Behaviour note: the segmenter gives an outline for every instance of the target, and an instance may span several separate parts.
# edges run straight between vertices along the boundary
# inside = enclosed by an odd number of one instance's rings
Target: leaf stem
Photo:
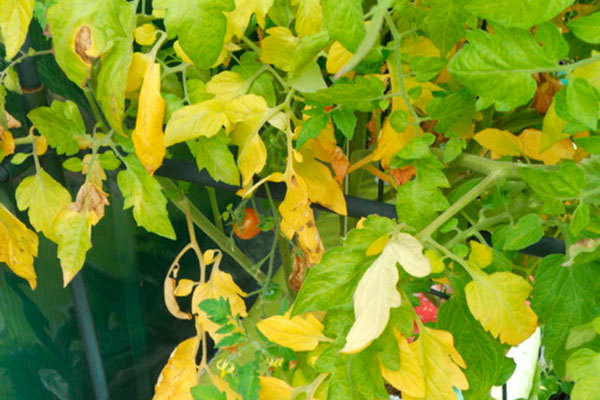
[[[215,188],[206,186],[206,190],[208,191],[209,199],[213,215],[215,222],[215,224],[220,231],[220,232],[224,234],[224,230],[220,212]]]
[[[449,207],[433,221],[416,235],[420,239],[428,238],[447,221],[479,196],[492,185],[496,182],[496,180],[504,176],[503,170],[497,169],[493,171],[484,179]]]

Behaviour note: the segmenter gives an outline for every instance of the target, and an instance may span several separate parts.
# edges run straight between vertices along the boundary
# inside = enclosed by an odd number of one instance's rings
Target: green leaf
[[[117,181],[124,198],[124,210],[133,206],[133,215],[138,225],[143,227],[147,230],[170,239],[175,239],[176,237],[173,227],[169,219],[166,206],[167,200],[162,191],[161,186],[153,176],[149,175],[137,158],[133,155],[129,155],[125,160],[127,169],[119,172],[117,176]]]
[[[555,105],[558,116],[568,121],[582,124],[591,130],[595,130],[597,126],[597,122],[599,111],[597,94],[595,90],[585,78],[577,78],[558,92],[555,97]]]
[[[333,85],[325,89],[318,90],[314,93],[308,93],[304,96],[308,102],[312,104],[330,105],[336,104],[350,109],[367,112],[372,110],[378,107],[377,101],[382,97],[385,87],[384,83],[374,76],[364,77],[358,75],[354,81],[350,81],[343,79],[338,81]]]
[[[451,138],[446,144],[444,148],[443,156],[442,161],[445,163],[449,163],[456,159],[462,152],[466,147],[466,141],[461,139],[455,138]]]
[[[580,349],[571,355],[567,361],[567,375],[570,380],[574,380],[575,384],[570,394],[571,400],[586,400],[597,399],[600,395],[600,353],[594,351],[586,348],[587,349]]]
[[[468,367],[465,371],[469,385],[469,390],[463,393],[466,400],[477,400],[485,398],[489,393],[492,386],[498,385],[503,371],[507,368],[514,368],[514,362],[504,355],[505,351],[503,346],[496,340],[492,336],[489,332],[485,331],[479,322],[473,318],[468,308],[464,294],[460,290],[456,290],[450,300],[446,302],[440,307],[437,318],[438,319],[437,328],[448,331],[453,334],[455,347],[464,359]]]
[[[407,224],[418,230],[422,229],[437,216],[437,212],[445,210],[449,206],[448,202],[440,190],[434,185],[428,182],[424,182],[420,179],[416,179],[403,185],[398,188],[396,200],[396,209],[399,221]]]
[[[383,379],[376,359],[372,351],[366,350],[356,354],[339,356],[338,363],[332,373],[329,384],[328,400],[362,400],[385,399],[389,398],[389,395],[385,389]]]
[[[546,22],[538,26],[535,33],[535,39],[541,43],[544,50],[551,59],[563,59],[568,58],[569,52],[569,46],[567,42],[564,38],[559,27],[550,22]]]
[[[463,7],[470,2],[467,0],[436,0],[431,4],[431,9],[423,21],[424,31],[432,40],[438,48],[442,56],[445,56],[452,47],[459,40],[465,36],[465,24],[469,16]]]
[[[435,77],[442,71],[446,64],[446,59],[437,57],[417,56],[410,59],[410,67],[412,72],[414,73],[417,80],[422,82],[427,81]]]
[[[537,71],[543,71],[556,66],[558,60],[551,58],[536,41],[530,32],[518,29],[493,26],[494,34],[479,30],[468,31],[466,35],[468,42],[449,63],[448,70],[454,75],[472,92],[480,96],[476,107],[481,110],[495,103],[497,111],[509,111],[528,102],[535,93],[537,86],[532,74]],[[486,8],[492,4],[485,0]]]
[[[126,78],[130,60],[125,53],[131,52],[131,45],[134,17],[134,4],[123,0],[90,1],[74,0],[59,0],[47,10],[47,19],[53,39],[56,62],[70,79],[82,88],[90,77],[92,66],[92,61],[101,57],[106,53],[106,57],[100,61],[101,65],[108,64],[103,79],[103,86],[112,86],[106,80],[111,78],[110,73],[116,73],[115,79],[119,82],[114,84],[124,91]]]
[[[395,131],[399,133],[404,132],[408,123],[408,112],[404,110],[394,110],[390,116],[389,121],[392,127]]]
[[[52,240],[58,244],[57,256],[60,260],[63,277],[64,286],[66,286],[81,269],[84,264],[87,252],[91,247],[91,227],[95,217],[91,215],[92,213],[84,210],[76,211],[66,206],[57,216],[54,222],[52,230]]]
[[[329,119],[327,114],[320,114],[322,115],[317,115],[310,118],[303,123],[302,128],[296,142],[296,148],[301,148],[303,144],[307,142],[309,139],[316,138],[319,134],[326,126]]]
[[[496,22],[506,26],[527,29],[534,25],[550,20],[570,5],[574,3],[574,0],[530,0],[526,1],[518,0],[498,0],[491,2],[488,0],[473,0],[465,7],[468,11],[481,18]]]
[[[194,142],[188,142],[191,151],[195,158],[199,170],[206,169],[213,179],[232,185],[240,185],[240,179],[239,171],[233,156],[227,145],[229,144],[230,140],[223,132],[211,137],[200,137]]]
[[[568,350],[576,348],[584,344],[593,340],[600,332],[596,328],[600,328],[598,325],[600,324],[600,317],[595,318],[595,319],[588,323],[572,328],[569,333],[566,344],[566,349]]]
[[[260,387],[258,376],[259,369],[256,361],[246,364],[239,368],[236,372],[237,383],[235,386],[235,391],[241,395],[243,399],[258,399],[258,394]]]
[[[516,225],[509,227],[500,234],[499,235],[504,239],[503,250],[520,250],[533,244],[538,242],[542,238],[544,233],[542,221],[536,214],[528,214],[519,219]]]
[[[323,20],[326,28],[332,38],[338,41],[350,52],[355,52],[366,34],[364,26],[361,0],[322,0]]]
[[[351,140],[353,137],[356,125],[357,119],[353,110],[342,107],[336,109],[331,112],[331,117],[335,125],[341,132],[346,138]]]
[[[17,153],[11,158],[10,163],[14,165],[20,165],[24,163],[32,154],[24,153]]]
[[[191,388],[191,393],[194,400],[227,400],[227,397],[225,393],[219,391],[215,386],[209,385],[199,385]]]
[[[233,0],[163,0],[166,10],[164,21],[169,37],[177,36],[181,47],[199,69],[207,69],[211,67],[217,60],[221,52],[227,27],[227,20],[223,12],[231,11],[235,8]]]
[[[591,137],[585,137],[574,139],[574,141],[577,145],[581,147],[586,151],[593,154],[600,154],[600,136],[595,136]]]
[[[565,163],[560,166],[559,170],[548,170],[537,168],[523,167],[519,169],[519,173],[522,179],[538,194],[543,197],[550,198],[555,198],[561,200],[569,200],[575,198],[580,194],[587,183],[585,172],[580,167],[573,163]]]
[[[80,113],[75,103],[67,100],[65,102],[54,100],[50,107],[38,107],[29,112],[28,117],[40,133],[45,136],[49,145],[55,148],[58,154],[72,155],[79,151],[79,147],[75,136],[86,136],[86,129]]]
[[[69,158],[63,162],[63,167],[68,170],[74,172],[81,172],[83,167],[81,159],[80,159],[76,157],[72,157],[70,158]]]
[[[435,127],[435,132],[444,133],[449,137],[457,137],[473,131],[473,119],[477,116],[476,106],[476,97],[467,91],[463,90],[458,92],[452,93],[447,96],[435,98],[427,105],[427,112],[430,118],[438,121]]]
[[[206,313],[208,318],[213,322],[222,325],[228,322],[228,318],[231,313],[231,309],[230,305],[229,300],[223,297],[218,298],[220,299],[207,299],[203,301],[198,305],[200,309]]]
[[[23,180],[17,188],[15,196],[19,210],[24,211],[28,209],[28,214],[31,225],[38,231],[42,231],[47,237],[51,236],[53,222],[60,210],[71,202],[71,195],[65,188],[42,169],[40,169],[38,173]]]
[[[292,57],[289,75],[291,77],[297,77],[300,73],[309,62],[313,61],[320,51],[326,47],[330,43],[330,38],[327,32],[321,30],[321,32],[311,35],[303,37],[297,45]]]
[[[11,60],[18,52],[25,40],[33,13],[34,4],[34,0],[0,0],[0,10],[3,10],[0,14],[0,37],[5,46],[6,56],[6,60]]]
[[[569,229],[572,233],[576,235],[580,233],[589,224],[590,220],[590,209],[588,204],[581,202],[576,209],[574,213],[571,221],[569,225]]]
[[[295,77],[290,79],[289,83],[291,87],[305,94],[313,93],[327,88],[327,85],[323,78],[320,68],[316,60],[314,60],[307,63],[301,71],[299,71]]]
[[[568,26],[575,35],[575,36],[584,41],[589,43],[596,44],[600,44],[600,12],[597,12],[590,15],[577,18],[569,22]]]
[[[364,254],[369,245],[380,237],[391,232],[396,225],[392,220],[380,217],[370,216],[364,221],[362,229],[352,229],[344,240],[343,246],[333,248],[325,252],[320,262],[309,270],[306,278],[302,285],[292,309],[292,316],[311,311],[328,310],[351,303],[354,290],[360,278],[373,261],[375,257],[368,257]]]
[[[559,375],[564,375],[564,364],[569,354],[565,351],[565,345],[571,328],[581,325],[590,321],[596,316],[596,308],[600,299],[595,270],[598,266],[590,265],[575,265],[571,267],[563,267],[561,264],[564,259],[563,255],[554,255],[544,258],[537,269],[533,283],[532,300],[531,305],[544,329],[542,343],[545,348],[544,357],[548,362],[552,362]]]

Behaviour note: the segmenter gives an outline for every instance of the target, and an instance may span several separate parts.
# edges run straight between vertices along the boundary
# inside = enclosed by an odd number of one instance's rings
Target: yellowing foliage
[[[36,234],[27,228],[24,224],[11,214],[7,208],[0,202],[0,262],[4,262],[15,274],[27,280],[31,288],[35,290],[37,283],[37,278],[33,264],[33,260],[38,254],[38,238]]]
[[[259,321],[255,327],[272,342],[291,349],[295,351],[309,351],[314,349],[318,344],[320,340],[330,340],[323,335],[323,326],[320,321],[311,314],[300,315],[290,318],[288,313],[282,316],[273,316]]]
[[[155,394],[152,400],[193,400],[190,390],[197,382],[197,377],[196,354],[201,340],[196,336],[185,340],[178,345],[172,353],[167,363],[159,375],[155,388]]]

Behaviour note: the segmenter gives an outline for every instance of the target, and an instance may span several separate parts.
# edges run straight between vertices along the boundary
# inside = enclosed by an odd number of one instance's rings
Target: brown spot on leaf
[[[307,259],[305,256],[298,256],[298,255],[294,258],[292,274],[290,274],[289,281],[290,288],[295,291],[299,291],[301,287],[306,274],[307,269],[313,266]]]
[[[75,38],[75,51],[81,58],[84,62],[90,64],[91,60],[87,52],[92,46],[92,36],[90,28],[84,24],[78,31]]]
[[[75,206],[75,210],[78,212],[83,210],[94,213],[97,222],[104,216],[104,207],[109,204],[107,194],[95,185],[87,182],[86,184],[82,185],[77,195]]]
[[[331,165],[334,171],[336,181],[341,185],[347,173],[350,164],[348,159],[341,148],[337,145],[332,155]]]
[[[400,186],[410,181],[415,174],[416,174],[416,170],[414,166],[406,166],[398,168],[390,169],[390,174],[398,186]]]

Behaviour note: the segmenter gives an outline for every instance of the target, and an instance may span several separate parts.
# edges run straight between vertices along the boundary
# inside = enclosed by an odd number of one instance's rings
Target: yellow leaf
[[[300,38],[317,33],[321,30],[322,24],[322,8],[319,0],[299,0],[296,14],[295,27],[296,32]]]
[[[134,145],[136,154],[150,175],[162,164],[166,149],[164,143],[164,136],[162,127],[165,109],[165,103],[160,93],[160,64],[155,63],[147,67],[139,96],[138,110],[135,129],[132,134],[132,138]]]
[[[416,277],[425,277],[431,273],[431,266],[428,259],[423,254],[423,247],[419,240],[407,233],[400,232],[393,235],[387,244],[382,253],[386,260],[393,263],[399,263],[406,272]]]
[[[440,53],[439,50],[432,41],[424,36],[420,35],[408,35],[403,41],[401,45],[401,52],[409,55],[411,59],[413,56],[435,57],[440,57]]]
[[[192,291],[194,288],[198,283],[189,279],[181,279],[177,284],[176,288],[174,292],[175,296],[182,297],[183,297],[187,296],[192,293]]]
[[[540,146],[538,151],[544,152],[554,145],[556,143],[570,136],[569,134],[563,132],[567,125],[567,122],[558,116],[556,112],[554,99],[553,100],[544,117],[542,131],[543,133]]]
[[[403,400],[458,400],[453,390],[453,386],[465,391],[469,386],[468,382],[460,367],[466,368],[466,364],[454,346],[452,335],[446,331],[422,327],[419,338],[408,345],[419,366],[419,372],[407,371],[403,368],[414,368],[414,362],[401,363],[401,369],[405,375],[405,379],[397,381],[394,385],[401,384],[397,388],[403,392]],[[406,353],[406,345],[403,343],[404,350]]]
[[[32,289],[36,289],[37,279],[33,264],[34,259],[38,254],[38,238],[36,234],[30,230],[20,221],[10,213],[2,203],[0,203],[0,262],[4,262],[15,274],[27,280]]]
[[[190,140],[195,139],[201,136],[211,137],[218,133],[220,129],[224,127],[228,132],[230,124],[225,112],[227,101],[219,96],[215,98],[191,105],[186,106],[174,112],[168,122],[165,130],[164,145],[168,147],[178,143]]]
[[[469,256],[469,262],[474,264],[480,268],[485,268],[491,264],[493,259],[493,252],[491,248],[487,246],[476,241],[470,241],[471,252]]]
[[[301,176],[307,187],[308,196],[311,202],[320,204],[332,210],[340,215],[347,215],[346,203],[344,195],[339,185],[332,175],[328,167],[314,158],[304,156],[302,162],[294,162],[294,168],[297,174]]]
[[[221,326],[209,320],[205,312],[201,310],[198,306],[201,302],[207,299],[218,299],[222,297],[229,300],[232,313],[234,316],[238,315],[242,317],[247,316],[246,306],[243,299],[247,294],[236,285],[231,275],[219,269],[219,263],[222,255],[219,255],[211,273],[210,279],[204,283],[200,283],[196,288],[192,297],[192,313],[197,316],[197,323],[210,334],[217,343],[223,335],[215,333]]]
[[[28,214],[31,225],[38,231],[42,231],[47,237],[51,237],[52,226],[53,222],[60,210],[71,202],[71,195],[65,188],[42,169],[41,168],[37,174],[26,178],[20,183],[16,191],[15,196],[19,210],[24,211],[29,209]]]
[[[259,321],[256,326],[259,331],[272,342],[291,349],[295,351],[310,351],[317,347],[320,340],[327,339],[323,334],[323,326],[321,322],[310,313],[300,315],[290,318],[288,313],[282,316],[277,315]]]
[[[141,45],[146,46],[151,46],[156,40],[157,32],[156,34],[156,29],[152,23],[147,23],[142,25],[135,28],[134,33],[134,37],[136,42]]]
[[[280,379],[274,377],[264,376],[260,376],[259,379],[260,387],[259,396],[259,400],[289,400],[293,391],[293,387],[292,387],[284,381]]]
[[[572,73],[573,78],[583,78],[587,80],[591,85],[600,90],[600,60],[595,62],[591,63],[575,69]],[[592,56],[598,55],[598,52],[592,50]]]
[[[247,86],[245,80],[237,73],[230,71],[225,71],[213,76],[206,84],[205,89],[207,93],[211,93],[225,100],[231,100],[245,93]]]
[[[432,249],[429,249],[424,252],[425,257],[429,260],[431,267],[431,272],[435,274],[440,273],[444,270],[445,266],[445,265],[442,258],[437,251],[436,251]]]
[[[227,117],[232,124],[236,124],[232,134],[232,142],[239,147],[237,160],[237,164],[242,176],[242,186],[245,187],[251,184],[254,174],[258,174],[264,167],[267,157],[267,152],[264,143],[260,137],[259,132],[262,125],[266,122],[264,119],[267,113],[267,105],[264,98],[253,94],[249,94],[237,98],[228,104],[226,110]]]
[[[328,52],[326,64],[326,69],[329,74],[335,74],[352,58],[353,54],[347,50],[336,40],[331,46]]]
[[[488,331],[502,342],[512,345],[517,345],[529,337],[537,327],[537,316],[525,302],[532,288],[530,284],[523,278],[510,272],[498,272],[488,275],[478,269],[472,269],[474,279],[466,285],[465,289],[468,306],[472,314],[482,325]]]
[[[273,0],[235,0],[235,8],[233,11],[223,13],[226,15],[228,23],[228,30],[225,42],[229,41],[234,36],[242,38],[247,28],[252,14],[255,14],[258,23],[260,27],[264,28],[265,24],[265,17],[268,11],[273,4]]]
[[[149,66],[150,61],[149,57],[145,54],[137,52],[134,52],[132,56],[132,61],[129,68],[128,72],[126,88],[126,93],[131,93],[137,91],[142,85],[143,79],[144,81],[144,76]]]
[[[0,0],[0,32],[6,51],[6,59],[11,60],[18,52],[25,40],[33,13],[34,0]]]
[[[189,58],[189,57],[183,50],[178,40],[176,40],[173,44],[173,48],[176,54],[186,63],[192,65],[194,65],[193,61]]]
[[[366,256],[372,256],[381,253],[390,239],[390,235],[389,234],[385,234],[374,241],[367,249],[365,253]]]
[[[373,161],[381,160],[382,165],[386,168],[389,167],[391,159],[397,152],[409,143],[414,136],[414,125],[410,124],[407,124],[405,131],[399,133],[394,130],[389,121],[389,117],[385,119],[385,120],[377,141],[375,148],[372,153]]]
[[[283,234],[292,239],[294,235],[297,235],[298,245],[305,254],[305,257],[309,263],[314,264],[318,263],[323,255],[324,249],[320,236],[315,223],[314,214],[310,206],[306,184],[300,176],[292,172],[286,176],[286,183],[287,189],[285,197],[279,208],[282,219],[280,225]]]
[[[15,144],[14,139],[12,134],[9,130],[5,130],[0,124],[0,161],[6,156],[13,154],[15,151]]]
[[[196,356],[200,341],[198,336],[184,340],[174,350],[159,376],[155,388],[155,392],[153,400],[193,400],[190,389],[197,384],[197,374]]]
[[[532,159],[542,161],[546,164],[551,165],[557,164],[562,159],[573,159],[576,152],[572,142],[568,139],[561,140],[555,143],[548,149],[540,153],[541,144],[543,140],[543,133],[536,129],[525,129],[518,137],[522,144],[524,155]]]
[[[398,342],[400,361],[400,366],[398,370],[388,370],[380,361],[380,366],[383,378],[396,389],[401,390],[404,395],[420,398],[425,397],[425,381],[420,364],[420,360],[417,355],[404,336],[394,329],[393,332]]]
[[[177,277],[181,266],[177,263],[173,263],[167,272],[163,286],[163,294],[165,305],[170,314],[179,319],[188,320],[193,319],[192,314],[182,311],[176,299],[177,293]]]
[[[522,145],[518,138],[509,131],[492,128],[487,128],[474,135],[474,139],[483,147],[491,151],[496,155],[501,157],[506,155],[513,156],[520,156],[522,153]]]
[[[45,136],[37,136],[34,143],[35,147],[36,155],[40,156],[46,153],[46,152],[48,148],[47,140]]]
[[[261,49],[260,60],[265,63],[271,64],[284,71],[290,71],[292,58],[299,40],[299,39],[294,36],[289,29],[282,27],[275,27],[267,30],[266,33],[269,35],[261,41]]]

